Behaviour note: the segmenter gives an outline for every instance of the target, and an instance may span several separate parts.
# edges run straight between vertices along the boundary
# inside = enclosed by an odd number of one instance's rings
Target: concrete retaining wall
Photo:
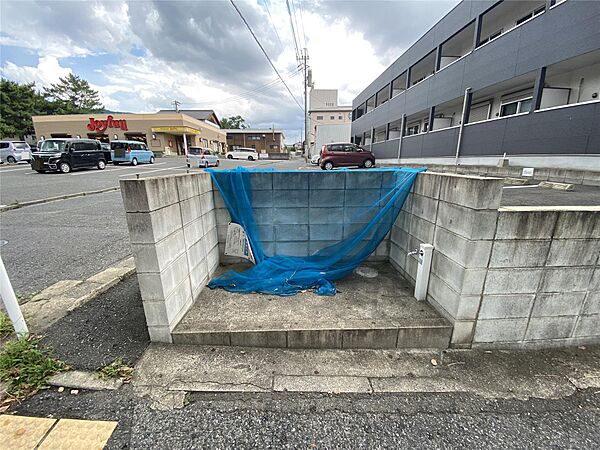
[[[553,346],[600,342],[600,208],[538,208],[512,207],[499,209],[498,221],[473,340],[474,346],[506,345]]]
[[[254,211],[262,244],[267,256],[278,254],[297,256],[307,256],[348,236],[364,223],[369,221],[370,217],[359,215],[381,197],[383,177],[392,175],[383,171],[360,172],[356,171],[315,172],[283,171],[281,172],[258,172],[251,175],[251,179]],[[231,219],[220,193],[215,185],[214,190],[220,255],[223,262],[236,262],[237,258],[225,257],[224,253],[227,225]],[[384,261],[388,259],[389,251],[389,236],[369,259]]]
[[[211,179],[208,173],[192,174],[130,180],[121,180],[121,190],[126,213],[128,227],[146,319],[151,340],[157,342],[171,342],[171,331],[191,306],[218,266],[219,261],[217,232]]]
[[[529,207],[499,208],[502,192],[502,179],[426,172],[418,175],[413,193],[392,228],[390,261],[408,280],[414,283],[417,269],[417,256],[406,254],[423,243],[433,243],[434,251],[427,299],[434,307],[454,324],[451,345],[455,347],[486,346],[538,346],[571,345],[600,341],[600,207],[543,208]]]
[[[408,280],[414,283],[417,270],[417,255],[406,255],[422,243],[434,244],[434,251],[427,299],[436,309],[455,325],[450,344],[456,347],[470,346],[477,316],[492,245],[502,192],[503,180],[426,172],[418,175],[412,194],[400,214],[392,229],[391,238],[390,261]]]

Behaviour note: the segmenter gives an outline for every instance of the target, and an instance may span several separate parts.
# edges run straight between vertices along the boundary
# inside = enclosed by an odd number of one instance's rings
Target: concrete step
[[[338,293],[331,297],[319,296],[309,291],[290,297],[280,297],[272,295],[231,293],[220,289],[204,289],[195,303],[172,332],[173,343],[181,344],[214,345],[279,348],[383,349],[404,348],[447,348],[452,331],[452,325],[443,318],[426,302],[419,302],[414,299],[411,287],[389,263],[369,263],[370,267],[376,270],[377,276],[369,278],[354,274],[337,283]]]
[[[173,342],[177,344],[185,344],[277,348],[316,349],[320,348],[357,349],[432,348],[442,349],[448,347],[453,327],[443,318],[437,319],[420,319],[398,323],[379,321],[375,322],[367,320],[353,323],[319,323],[312,327],[308,324],[300,328],[290,326],[286,323],[273,324],[266,329],[252,327],[243,329],[233,326],[228,329],[188,329],[178,326],[172,333]]]

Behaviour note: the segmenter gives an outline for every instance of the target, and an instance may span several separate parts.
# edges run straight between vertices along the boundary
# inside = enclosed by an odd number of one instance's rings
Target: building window
[[[512,115],[524,112],[529,112],[531,108],[532,102],[532,97],[528,97],[520,100],[507,103],[501,105],[500,116],[503,117]]]
[[[496,31],[486,38],[480,41],[479,45],[482,45],[498,37],[502,34],[503,30],[504,29],[499,29],[501,30]]]
[[[339,117],[338,115],[338,120],[343,120],[343,116],[341,114]]]
[[[542,5],[526,15],[522,17],[516,21],[516,25],[519,25],[528,20],[540,14],[545,11],[545,5]]]
[[[419,132],[419,128],[420,124],[419,123],[415,123],[413,124],[409,124],[407,127],[407,134],[408,136],[418,134]]]
[[[335,120],[335,116],[330,116],[330,120]]]
[[[271,144],[273,145],[270,145],[270,149],[274,150],[278,150],[279,149],[279,145],[275,144]]]
[[[258,141],[262,139],[261,136],[248,136],[248,140],[251,140]]]
[[[316,118],[316,120],[323,120],[323,116],[321,116],[317,115]]]

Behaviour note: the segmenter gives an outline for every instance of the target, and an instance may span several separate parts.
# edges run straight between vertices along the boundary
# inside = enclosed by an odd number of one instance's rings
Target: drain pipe
[[[473,90],[469,87],[465,89],[463,104],[462,118],[459,130],[455,159],[455,166],[458,166],[458,161],[462,139],[463,130],[465,123],[465,119],[467,116],[466,112],[469,94]]]

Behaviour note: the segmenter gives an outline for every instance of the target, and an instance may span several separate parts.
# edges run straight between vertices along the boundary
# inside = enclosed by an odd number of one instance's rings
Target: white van
[[[226,157],[229,159],[245,159],[251,161],[258,160],[259,156],[255,149],[251,148],[245,148],[241,147],[227,152]]]

